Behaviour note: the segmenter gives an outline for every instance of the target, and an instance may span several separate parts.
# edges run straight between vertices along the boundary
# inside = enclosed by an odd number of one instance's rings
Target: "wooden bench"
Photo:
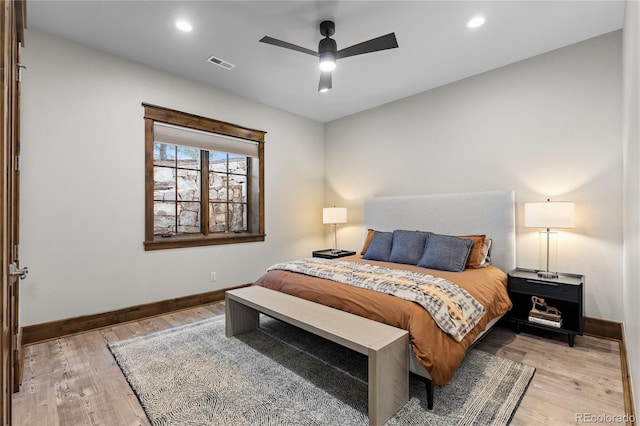
[[[409,344],[407,331],[310,301],[258,286],[252,286],[226,292],[226,336],[229,337],[259,328],[259,312],[293,325],[368,356],[368,391],[369,425],[381,425],[408,401],[409,391],[408,349]]]

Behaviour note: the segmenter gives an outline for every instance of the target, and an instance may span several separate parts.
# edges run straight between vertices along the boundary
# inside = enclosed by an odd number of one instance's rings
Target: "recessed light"
[[[180,20],[176,22],[176,27],[180,30],[184,32],[188,32],[192,31],[193,28],[191,24],[188,22],[184,20]]]
[[[467,24],[467,27],[473,29],[473,28],[477,28],[481,26],[485,23],[485,18],[481,16],[476,16],[469,20]]]

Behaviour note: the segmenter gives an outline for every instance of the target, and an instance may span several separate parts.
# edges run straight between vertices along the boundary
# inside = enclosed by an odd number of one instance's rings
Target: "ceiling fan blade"
[[[276,46],[285,48],[318,57],[318,53],[312,50],[302,47],[283,41],[266,36],[258,41]]]
[[[318,92],[322,92],[330,90],[332,87],[332,72],[330,71],[324,71],[326,72],[321,72],[320,77],[319,85],[318,88]]]
[[[363,54],[384,50],[388,49],[397,48],[398,44],[394,33],[391,33],[342,49],[337,52],[337,59]]]

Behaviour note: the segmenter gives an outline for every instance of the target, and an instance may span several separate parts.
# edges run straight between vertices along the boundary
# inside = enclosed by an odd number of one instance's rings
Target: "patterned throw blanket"
[[[268,270],[276,269],[290,271],[384,293],[417,303],[427,310],[441,329],[452,336],[459,343],[476,324],[485,312],[485,308],[465,290],[448,280],[430,275],[421,273],[394,269],[373,265],[353,262],[330,260],[319,258],[310,258],[289,262],[276,264],[268,268]]]

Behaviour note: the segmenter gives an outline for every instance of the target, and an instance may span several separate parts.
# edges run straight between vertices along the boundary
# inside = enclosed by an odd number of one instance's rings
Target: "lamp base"
[[[545,271],[536,271],[538,277],[545,278],[558,278],[558,276],[559,276],[557,272]]]

